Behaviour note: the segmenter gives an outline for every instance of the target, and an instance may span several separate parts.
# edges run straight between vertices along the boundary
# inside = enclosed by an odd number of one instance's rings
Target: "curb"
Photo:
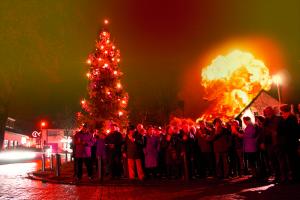
[[[76,185],[76,183],[74,182],[59,180],[55,180],[47,178],[41,177],[33,174],[35,173],[33,172],[29,173],[27,173],[27,177],[26,178],[33,180],[40,181],[44,183],[62,184],[69,185]]]
[[[98,180],[88,181],[89,180],[79,182],[73,181],[57,180],[45,177],[42,177],[34,174],[37,172],[29,172],[31,173],[27,173],[27,178],[31,180],[40,181],[43,183],[61,184],[64,185],[85,186],[116,186],[120,187],[133,186],[147,187],[151,186],[155,187],[159,187],[165,184],[172,185],[178,185],[178,184],[182,185],[186,185],[197,184],[201,182],[201,180],[192,181],[172,180],[159,180],[159,182],[154,182],[150,180],[143,181],[139,181],[137,180],[131,181],[127,179],[115,180],[117,182],[108,181],[104,181],[102,182]]]
[[[43,183],[61,184],[66,185],[85,186],[117,186],[121,187],[128,186],[159,186],[163,183],[162,182],[158,183],[153,183],[145,181],[142,182],[137,180],[132,181],[126,180],[116,180],[115,184],[110,181],[104,181],[102,182],[98,180],[88,181],[83,181],[79,182],[73,181],[55,180],[50,178],[38,176],[39,175],[35,175],[35,172],[30,172],[32,173],[27,173],[27,178],[32,180],[44,182]],[[178,184],[182,182],[177,182]]]

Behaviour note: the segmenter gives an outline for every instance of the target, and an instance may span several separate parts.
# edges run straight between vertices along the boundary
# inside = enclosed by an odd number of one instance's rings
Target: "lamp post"
[[[45,121],[41,121],[40,125],[41,129],[41,137],[40,135],[41,139],[43,139],[43,133],[42,132],[44,127],[46,127],[46,122]],[[46,139],[48,143],[48,136]],[[42,146],[42,140],[41,141],[41,148]],[[45,144],[44,143],[44,145],[45,145]]]
[[[280,106],[282,101],[281,100],[280,86],[282,83],[282,79],[280,75],[274,75],[272,79],[273,79],[273,83],[275,83],[277,87],[278,99]]]

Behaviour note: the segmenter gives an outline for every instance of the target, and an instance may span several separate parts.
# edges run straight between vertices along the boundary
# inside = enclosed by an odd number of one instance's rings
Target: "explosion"
[[[205,99],[211,102],[211,107],[202,115],[201,119],[210,120],[214,119],[215,117],[219,117],[224,120],[234,119],[258,94],[262,89],[269,90],[272,84],[272,80],[269,74],[269,70],[262,61],[255,58],[251,53],[236,50],[224,56],[220,55],[214,59],[210,65],[202,69],[202,84],[205,89]]]

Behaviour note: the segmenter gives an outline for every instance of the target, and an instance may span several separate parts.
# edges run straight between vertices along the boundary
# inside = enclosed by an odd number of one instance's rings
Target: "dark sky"
[[[209,64],[211,59],[220,53],[224,53],[231,48],[240,48],[250,51],[260,59],[264,60],[272,73],[280,72],[285,75],[285,84],[283,88],[283,99],[288,102],[299,103],[300,97],[300,1],[260,0],[243,1],[237,0],[216,1],[182,0],[109,0],[105,1],[95,0],[1,0],[0,5],[0,64],[1,74],[11,79],[17,76],[16,87],[11,102],[10,116],[34,125],[41,118],[55,119],[66,109],[74,112],[79,110],[79,101],[86,93],[86,82],[85,73],[87,69],[85,62],[87,56],[94,48],[94,43],[98,32],[102,26],[103,19],[107,17],[110,21],[110,31],[121,51],[122,60],[121,67],[125,75],[123,81],[130,95],[130,106],[132,110],[148,108],[160,101],[171,102],[181,99],[185,101],[186,116],[197,117],[206,105],[202,98],[203,90],[201,86],[201,68]]]

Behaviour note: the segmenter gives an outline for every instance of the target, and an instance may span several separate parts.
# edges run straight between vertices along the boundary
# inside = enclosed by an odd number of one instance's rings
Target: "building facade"
[[[31,147],[32,143],[32,141],[30,137],[26,135],[20,133],[20,131],[16,130],[15,127],[15,119],[9,117],[7,120],[6,127],[4,135],[4,141],[2,149],[11,149],[16,148],[21,146],[24,147]]]
[[[72,152],[71,145],[72,139],[71,139],[73,135],[75,132],[75,130],[69,129],[42,129],[41,139],[42,147],[43,148],[51,148],[53,153],[70,152]]]

